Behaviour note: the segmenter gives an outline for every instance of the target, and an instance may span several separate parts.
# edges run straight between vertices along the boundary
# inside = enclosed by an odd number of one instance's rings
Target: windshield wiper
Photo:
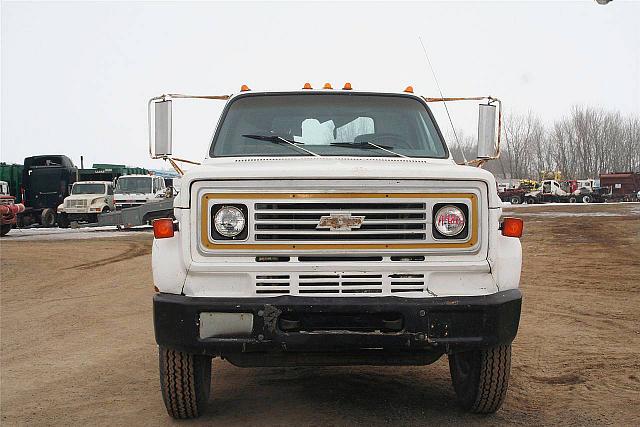
[[[376,149],[384,151],[399,157],[405,158],[409,158],[409,157],[390,150],[395,147],[390,146],[374,144],[374,143],[367,141],[363,142],[353,143],[332,143],[329,145],[334,146],[345,147],[363,149]]]
[[[267,141],[277,144],[286,144],[294,148],[302,151],[310,155],[317,157],[323,157],[318,154],[299,146],[297,142],[289,140],[277,135],[262,135],[244,134],[241,136],[245,137],[258,140]]]

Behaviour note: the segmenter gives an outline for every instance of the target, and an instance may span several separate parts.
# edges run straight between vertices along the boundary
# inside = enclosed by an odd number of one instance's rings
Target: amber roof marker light
[[[330,83],[325,83],[323,87],[323,89],[333,89]]]
[[[250,91],[250,88],[245,84],[243,84],[240,89],[241,92]]]
[[[311,90],[312,88],[311,84],[308,82],[306,82],[303,87],[302,89],[305,90]]]
[[[352,86],[350,82],[346,82],[343,87],[342,89],[345,90],[352,90]]]
[[[413,95],[414,91],[414,90],[412,86],[410,85],[408,86],[404,89],[404,92],[408,93],[412,93]]]

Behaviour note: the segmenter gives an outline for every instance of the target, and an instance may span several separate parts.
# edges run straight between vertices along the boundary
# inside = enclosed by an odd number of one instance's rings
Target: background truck
[[[167,411],[173,418],[194,418],[204,412],[209,396],[213,357],[221,357],[238,366],[427,365],[447,354],[453,386],[462,407],[477,414],[497,411],[505,398],[510,370],[511,345],[518,328],[522,295],[519,290],[522,220],[504,217],[493,174],[483,169],[455,163],[427,103],[443,100],[416,96],[411,89],[401,93],[356,92],[348,83],[343,90],[313,90],[308,83],[303,90],[284,92],[251,92],[244,86],[240,94],[199,98],[228,99],[205,160],[187,171],[174,204],[174,217],[155,220],[152,259],[153,278],[157,293],[153,297],[155,338],[158,345],[161,390]],[[171,160],[171,99],[185,95],[166,95],[149,101],[153,157]],[[498,99],[480,105],[478,158],[470,164],[481,164],[494,157],[499,143]]]
[[[4,162],[0,162],[0,181],[6,182],[8,186],[8,193],[5,194],[15,196],[15,203],[22,203],[22,177],[23,165],[17,164],[8,164]]]
[[[610,201],[630,201],[639,200],[637,195],[640,190],[640,172],[624,172],[622,173],[610,173],[600,174],[600,185],[608,190],[607,199]]]
[[[603,194],[595,189],[587,186],[588,183],[578,189],[577,181],[573,182],[569,181],[560,182],[555,180],[545,180],[540,183],[538,187],[529,192],[524,195],[524,201],[529,204],[538,203],[548,203],[552,202],[573,203],[581,202],[581,203],[604,202],[605,198]]]
[[[514,205],[523,203],[525,199],[525,194],[529,192],[539,184],[535,181],[525,180],[520,180],[519,184],[514,188],[507,188],[499,192],[499,196],[501,200],[505,202],[509,202]]]
[[[17,222],[17,215],[25,210],[23,204],[15,203],[15,197],[10,194],[9,189],[9,183],[5,181],[0,181],[0,237],[5,236]]]
[[[60,228],[68,228],[71,222],[77,222],[98,223],[98,214],[107,213],[115,210],[113,183],[109,181],[83,181],[74,183],[71,190],[71,194],[65,198],[63,203],[58,206],[57,211],[58,216],[57,219]]]
[[[167,197],[167,187],[164,180],[161,176],[141,175],[125,175],[118,178],[116,182],[115,193],[115,203],[117,209],[121,209],[139,206],[149,202],[157,202]]]
[[[25,158],[22,174],[22,200],[25,206],[25,211],[18,216],[18,222],[20,226],[38,223],[46,227],[53,227],[57,221],[57,208],[70,193],[71,186],[77,179],[77,169],[69,158],[63,155],[42,155]]]

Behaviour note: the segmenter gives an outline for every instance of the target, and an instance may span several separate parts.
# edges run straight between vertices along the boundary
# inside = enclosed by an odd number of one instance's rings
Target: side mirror
[[[482,159],[488,159],[494,157],[496,154],[496,105],[480,104],[479,107],[478,134],[478,149],[477,158]]]
[[[150,154],[152,158],[160,158],[172,155],[172,113],[171,100],[150,102],[149,107]]]

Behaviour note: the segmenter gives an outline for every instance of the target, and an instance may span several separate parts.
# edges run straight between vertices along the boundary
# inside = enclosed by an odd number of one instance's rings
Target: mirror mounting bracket
[[[479,158],[464,162],[465,165],[481,167],[489,160],[495,160],[499,158],[501,153],[500,149],[502,122],[502,104],[501,100],[489,95],[490,96],[468,97],[457,97],[437,98],[421,97],[426,102],[440,102],[463,101],[487,101],[487,105],[492,105],[497,104],[498,112],[498,117],[497,138],[494,155],[489,157]]]
[[[201,163],[188,160],[171,157],[171,103],[172,99],[198,99],[221,100],[227,100],[231,98],[231,95],[196,95],[174,94],[165,94],[151,98],[148,102],[149,149],[150,157],[154,159],[161,159],[169,162],[172,166],[181,176],[185,173],[176,162],[180,162],[198,165]],[[161,152],[158,153],[156,141],[160,139],[163,145]],[[162,103],[169,103],[162,106],[158,106]]]

